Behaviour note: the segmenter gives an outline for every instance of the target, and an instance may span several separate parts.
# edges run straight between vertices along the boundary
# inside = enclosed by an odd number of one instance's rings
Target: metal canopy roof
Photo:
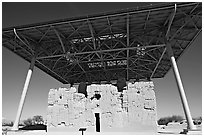
[[[141,7],[113,12],[73,18],[35,24],[14,27],[3,29],[3,46],[30,62],[33,55],[36,55],[36,66],[62,83],[94,82],[116,80],[119,78],[134,79],[138,80],[143,79],[162,78],[169,70],[171,65],[166,52],[165,37],[170,19],[174,13],[175,3],[166,3],[161,5],[154,5],[145,7]],[[190,46],[202,29],[202,3],[177,3],[177,8],[169,33],[171,45],[176,59],[178,59],[186,49],[186,48]]]

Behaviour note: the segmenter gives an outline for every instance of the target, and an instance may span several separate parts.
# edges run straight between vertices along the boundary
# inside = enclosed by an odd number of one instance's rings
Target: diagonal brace
[[[91,24],[89,20],[87,19],[88,24],[90,32],[91,32],[92,40],[94,47],[95,50],[96,48],[96,44],[94,34],[95,33]]]
[[[59,40],[62,47],[63,53],[67,52],[65,50],[65,49],[64,45],[58,31],[53,27],[53,29]]]
[[[163,51],[161,56],[154,69],[150,77],[150,80],[152,78],[158,67],[166,51],[166,47]]]
[[[94,30],[92,24],[91,26],[91,22],[87,19],[87,24],[88,22],[89,29],[91,33],[93,45],[94,46],[94,50],[98,49],[96,47],[96,41],[94,35],[95,34],[96,34]],[[96,53],[99,58],[101,58],[98,53]]]

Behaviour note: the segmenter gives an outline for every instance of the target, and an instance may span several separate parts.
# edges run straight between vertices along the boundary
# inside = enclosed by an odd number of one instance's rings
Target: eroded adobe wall
[[[156,101],[156,97],[155,95],[153,82],[136,82],[133,84],[129,83],[128,86],[128,90],[127,90],[123,92],[127,92],[124,95],[124,101],[125,101],[129,104],[126,104],[128,111],[128,117],[129,123],[128,121],[128,126],[133,127],[135,127],[135,129],[143,129],[156,131],[157,129],[157,120]]]
[[[116,87],[110,84],[104,84],[98,85],[94,84],[87,86],[87,98],[82,94],[77,92],[75,88],[65,89],[67,88],[52,89],[50,90],[48,100],[48,113],[47,117],[48,125],[48,132],[50,128],[54,128],[63,126],[72,129],[77,132],[80,127],[87,127],[87,131],[95,131],[95,119],[94,114],[96,111],[101,113],[100,114],[101,132],[119,132],[117,131],[126,132],[124,131],[132,132],[136,132],[140,130],[156,131],[156,121],[157,117],[156,112],[156,99],[155,95],[153,82],[137,82],[133,84],[129,83],[127,90],[123,90],[123,92],[118,92]],[[96,93],[102,95],[98,101],[94,96]]]

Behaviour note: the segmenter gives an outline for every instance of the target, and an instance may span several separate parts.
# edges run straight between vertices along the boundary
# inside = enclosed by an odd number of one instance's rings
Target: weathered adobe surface
[[[122,92],[118,92],[116,87],[110,84],[104,84],[98,85],[94,84],[87,86],[87,98],[83,93],[78,93],[75,87],[68,88],[50,89],[49,93],[48,102],[48,108],[47,121],[48,131],[53,128],[64,127],[71,129],[75,131],[82,127],[87,127],[87,129],[95,129],[95,118],[94,113],[100,113],[101,133],[102,131],[113,132],[121,132],[126,131],[130,132],[143,131],[155,131],[156,133],[157,128],[156,119],[157,121],[156,104],[156,99],[155,95],[153,82],[135,82],[134,84],[128,83],[127,89]],[[100,99],[96,99],[96,94],[100,94]]]

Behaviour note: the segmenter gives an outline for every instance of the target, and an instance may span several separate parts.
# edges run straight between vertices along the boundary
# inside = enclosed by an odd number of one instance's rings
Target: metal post
[[[27,75],[24,86],[23,90],[19,104],[17,112],[16,117],[12,130],[16,130],[20,129],[18,127],[20,119],[22,112],[22,111],[24,104],[27,91],[29,84],[32,74],[33,69],[34,67],[35,61],[35,57],[33,57],[31,61],[29,69]]]
[[[179,91],[180,96],[183,108],[187,122],[187,128],[191,130],[195,130],[196,128],[194,124],[193,123],[192,117],[190,111],[187,100],[183,86],[181,78],[179,72],[176,61],[174,57],[171,45],[169,43],[165,46],[167,46],[167,51],[171,61],[173,69],[174,74],[177,84]]]

